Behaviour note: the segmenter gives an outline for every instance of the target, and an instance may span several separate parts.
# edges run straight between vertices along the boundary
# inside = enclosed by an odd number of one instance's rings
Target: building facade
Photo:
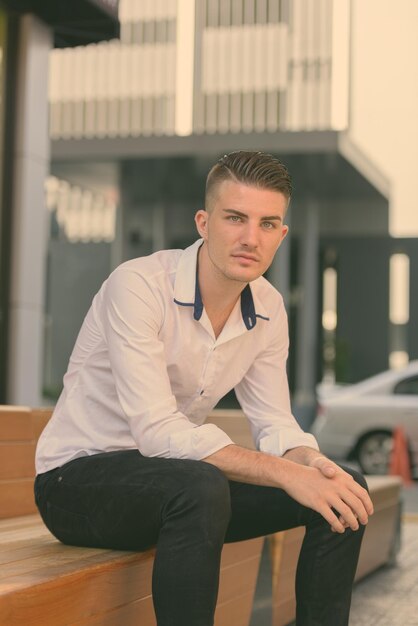
[[[369,85],[386,84],[375,66],[368,64],[369,80],[362,69],[369,57],[397,54],[396,46],[384,48],[382,33],[373,50],[375,32],[392,33],[394,19],[413,22],[414,2],[404,0],[403,10],[395,16],[384,3],[370,0],[367,12],[357,0],[120,0],[120,39],[51,50],[48,88],[52,178],[46,183],[50,238],[48,243],[43,387],[52,400],[58,392],[70,350],[91,298],[107,274],[121,261],[162,248],[185,246],[194,239],[193,212],[202,205],[205,175],[213,160],[230,150],[242,148],[266,150],[284,160],[293,175],[295,191],[289,216],[291,237],[287,239],[267,277],[285,296],[289,313],[292,347],[288,366],[295,411],[305,425],[312,419],[315,405],[315,384],[322,379],[352,382],[418,356],[418,347],[411,329],[417,320],[414,272],[417,232],[392,232],[394,199],[400,175],[380,147],[378,134],[365,133],[375,124],[384,124],[390,137],[386,102]],[[404,145],[402,155],[408,163],[414,143]],[[403,31],[405,41],[412,42],[412,27]],[[413,54],[401,60],[416,68]],[[362,100],[368,92],[367,112]],[[369,40],[362,36],[368,28]]]

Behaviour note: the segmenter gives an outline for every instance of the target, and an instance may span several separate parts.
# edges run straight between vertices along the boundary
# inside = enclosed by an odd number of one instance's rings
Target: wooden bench
[[[9,626],[61,626],[68,624],[83,626],[106,626],[138,624],[142,626],[155,626],[151,592],[151,574],[154,552],[139,553],[89,549],[64,546],[54,539],[37,515],[33,497],[33,461],[37,438],[50,417],[50,410],[33,410],[23,407],[0,407],[0,623]],[[222,557],[220,589],[215,626],[248,626],[249,622],[263,539],[225,545]],[[400,480],[393,477],[367,477],[376,510],[365,532],[356,579],[364,576],[390,560],[399,522]],[[294,619],[295,611],[294,585],[296,566],[304,529],[297,528],[270,536],[273,582],[273,626],[283,626]],[[248,423],[240,411],[214,411],[208,421],[219,425],[239,444],[251,448],[253,444]]]
[[[151,586],[151,574],[154,557],[154,549],[143,553],[74,547],[61,544],[48,531],[37,514],[33,496],[34,458],[36,442],[51,413],[50,409],[34,410],[24,407],[2,406],[0,410],[0,624],[7,626],[113,626],[117,624],[151,626],[156,624],[152,603]],[[215,619],[215,626],[248,626],[250,618],[263,539],[248,541],[225,545],[222,555],[219,593]]]

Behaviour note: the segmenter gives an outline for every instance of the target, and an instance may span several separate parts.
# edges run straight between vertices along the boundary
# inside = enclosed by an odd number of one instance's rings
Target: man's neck
[[[198,262],[198,273],[199,287],[205,310],[213,327],[216,336],[218,336],[226,322],[247,283],[231,280],[224,276],[212,263],[208,254],[206,244],[203,244],[199,251]]]

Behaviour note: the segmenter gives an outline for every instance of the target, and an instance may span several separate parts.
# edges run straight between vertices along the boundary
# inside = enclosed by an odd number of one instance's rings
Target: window
[[[414,376],[403,380],[398,383],[397,384],[394,389],[394,394],[411,395],[418,395],[418,376]]]

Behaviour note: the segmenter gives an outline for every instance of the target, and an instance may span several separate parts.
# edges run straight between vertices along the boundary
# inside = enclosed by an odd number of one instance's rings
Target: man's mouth
[[[233,258],[242,259],[250,261],[258,262],[258,258],[256,256],[247,254],[245,253],[241,253],[236,254],[232,254]]]

